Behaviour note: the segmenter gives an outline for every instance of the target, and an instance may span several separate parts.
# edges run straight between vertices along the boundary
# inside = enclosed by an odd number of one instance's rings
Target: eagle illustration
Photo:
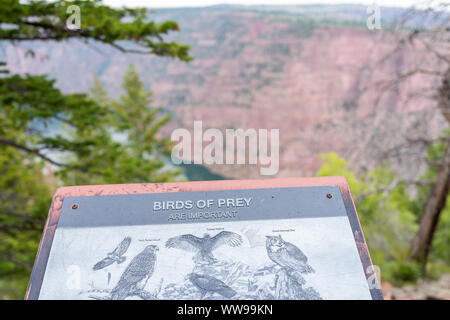
[[[226,298],[230,298],[236,295],[236,291],[227,285],[222,281],[211,276],[206,275],[202,275],[194,273],[191,273],[186,276],[192,283],[195,287],[199,289],[201,293],[201,299],[203,299],[207,293],[217,293]]]
[[[104,268],[116,262],[120,264],[126,260],[126,257],[122,255],[124,255],[128,249],[130,245],[131,241],[131,237],[125,237],[121,242],[112,252],[108,253],[106,257],[97,263],[93,266],[93,270],[99,270]]]
[[[314,269],[307,263],[307,256],[297,247],[291,243],[287,242],[282,239],[281,235],[277,236],[266,236],[266,247],[269,258],[275,263],[288,271],[296,271],[302,273],[315,273]]]
[[[194,261],[200,260],[208,262],[215,262],[216,260],[212,254],[212,251],[225,244],[232,247],[237,247],[241,245],[243,241],[241,236],[233,232],[223,231],[212,237],[208,234],[204,234],[203,238],[197,237],[191,234],[187,234],[171,238],[167,240],[166,245],[167,248],[176,248],[185,250],[190,251],[197,252],[196,256],[193,257]]]
[[[122,300],[129,296],[132,296],[137,291],[143,290],[147,282],[152,275],[153,274],[156,261],[156,252],[160,249],[154,245],[148,245],[145,249],[132,259],[132,260],[126,268],[117,284],[111,292],[111,300]]]

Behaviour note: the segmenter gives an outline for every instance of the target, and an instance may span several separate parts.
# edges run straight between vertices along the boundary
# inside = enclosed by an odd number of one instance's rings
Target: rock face
[[[438,87],[433,77],[418,74],[382,96],[372,85],[378,81],[389,79],[425,61],[426,67],[436,69],[438,62],[423,46],[418,45],[412,50],[403,50],[383,65],[376,64],[398,44],[393,35],[382,30],[368,31],[364,23],[338,27],[338,21],[325,24],[296,13],[285,13],[226,7],[213,7],[187,10],[163,10],[155,16],[157,20],[172,19],[179,22],[182,31],[175,39],[191,45],[194,61],[188,64],[163,58],[129,55],[125,55],[107,47],[95,44],[95,48],[73,41],[57,44],[28,44],[37,50],[34,58],[26,58],[27,44],[16,47],[6,44],[3,52],[12,72],[49,73],[65,91],[87,91],[92,82],[91,74],[96,73],[112,95],[120,91],[122,77],[129,63],[135,64],[145,82],[154,92],[155,105],[161,105],[173,114],[173,121],[164,129],[167,136],[177,127],[192,129],[194,120],[202,120],[204,128],[280,129],[280,168],[278,176],[313,176],[321,164],[318,154],[335,151],[348,160],[355,170],[369,169],[386,159],[386,151],[395,149],[397,153],[394,157],[398,169],[407,175],[420,173],[423,162],[411,154],[424,155],[423,146],[403,151],[396,147],[410,137],[434,137],[445,129],[445,123],[437,110],[435,102],[416,95],[426,87]],[[214,165],[209,167],[213,172],[232,178],[260,178],[257,167],[241,165]]]

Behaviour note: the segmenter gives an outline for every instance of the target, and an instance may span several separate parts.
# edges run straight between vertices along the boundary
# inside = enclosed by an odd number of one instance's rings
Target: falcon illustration
[[[194,273],[191,273],[186,276],[192,283],[195,287],[199,289],[201,293],[201,298],[202,300],[207,293],[217,293],[226,298],[232,298],[237,292],[220,280],[208,275],[202,275]]]
[[[278,265],[290,271],[297,271],[301,273],[315,273],[314,269],[307,263],[307,257],[299,248],[292,244],[283,240],[280,234],[279,236],[266,236],[266,247],[269,258]]]
[[[148,245],[142,252],[135,256],[126,268],[116,286],[111,292],[111,300],[122,300],[131,295],[135,292],[143,289],[149,279],[153,274],[156,261],[156,252],[160,249],[154,245]]]
[[[93,270],[99,270],[104,268],[116,262],[120,264],[126,260],[126,257],[122,255],[124,255],[128,249],[130,245],[131,241],[131,237],[125,237],[121,242],[112,252],[108,253],[106,257],[97,263],[93,266]]]
[[[239,247],[242,243],[242,237],[234,232],[223,231],[212,237],[208,234],[204,234],[203,239],[190,234],[183,235],[171,238],[167,240],[166,245],[167,248],[176,248],[185,250],[190,251],[197,252],[193,259],[198,260],[199,259],[208,262],[214,262],[217,260],[212,256],[212,251],[225,244],[232,247]]]

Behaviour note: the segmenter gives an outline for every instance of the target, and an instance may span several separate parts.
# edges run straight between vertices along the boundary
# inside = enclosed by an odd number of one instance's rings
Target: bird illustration
[[[288,271],[296,271],[302,273],[315,273],[314,269],[307,263],[307,258],[305,254],[296,246],[282,239],[281,235],[277,236],[266,236],[266,247],[269,258],[278,265],[284,268]]]
[[[236,295],[236,291],[227,285],[222,281],[211,276],[206,275],[202,275],[194,273],[191,273],[186,276],[192,283],[195,287],[199,289],[201,293],[201,299],[203,299],[207,293],[217,293],[226,298],[230,298]]]
[[[116,262],[120,264],[126,260],[126,257],[122,255],[124,255],[128,249],[130,245],[131,241],[131,237],[125,237],[121,242],[112,252],[108,253],[106,257],[100,261],[96,263],[93,267],[93,270],[99,270],[104,268]]]
[[[135,292],[143,289],[154,271],[156,260],[156,252],[160,249],[154,245],[148,245],[145,249],[132,259],[132,260],[126,268],[117,284],[111,292],[111,300],[122,300],[131,295]]]
[[[194,256],[193,260],[200,260],[208,262],[215,262],[216,260],[212,254],[212,251],[225,244],[232,247],[239,247],[242,243],[242,236],[233,232],[223,231],[212,237],[208,234],[204,234],[203,238],[197,237],[191,234],[187,234],[171,238],[167,240],[166,245],[167,248],[176,248],[196,252],[196,256]]]

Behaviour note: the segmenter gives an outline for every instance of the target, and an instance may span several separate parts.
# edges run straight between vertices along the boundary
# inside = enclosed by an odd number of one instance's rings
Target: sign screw
[[[327,198],[330,199],[332,198],[332,194],[327,194]]]
[[[72,207],[73,211],[74,210],[78,209],[78,205],[77,204],[73,204]]]

